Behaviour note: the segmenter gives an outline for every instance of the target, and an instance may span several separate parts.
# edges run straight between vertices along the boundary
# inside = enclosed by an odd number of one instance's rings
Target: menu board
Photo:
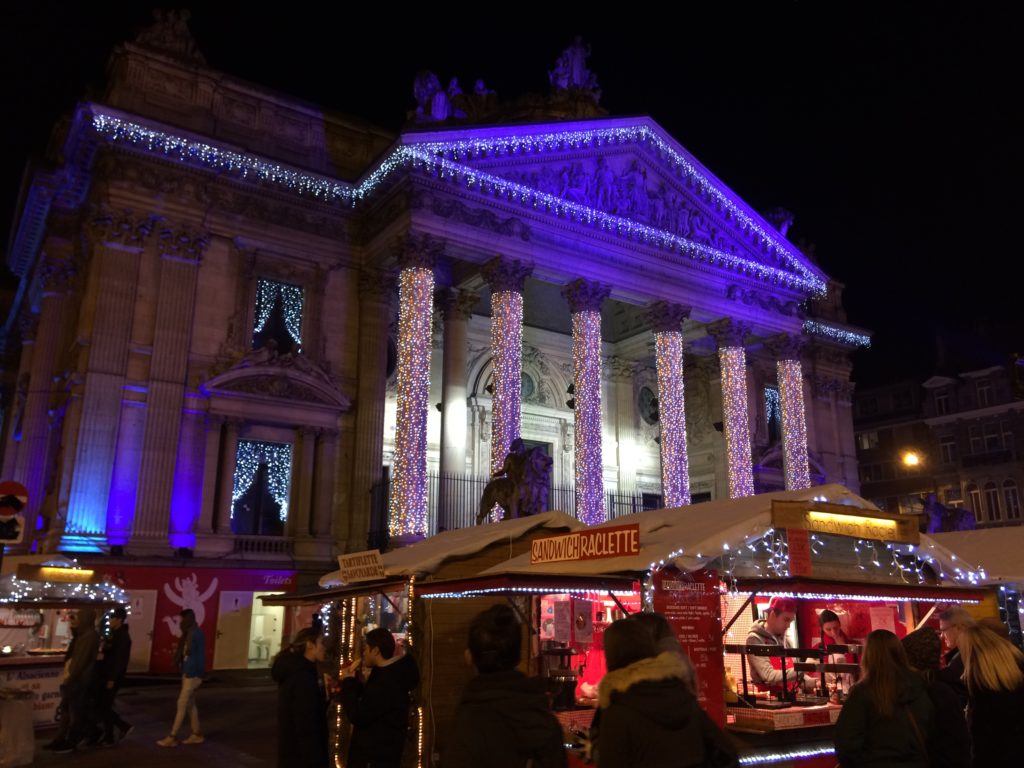
[[[672,627],[680,643],[696,667],[699,704],[720,727],[724,726],[725,716],[723,687],[724,669],[719,576],[714,570],[700,570],[685,574],[670,567],[654,573],[654,610],[664,615]]]

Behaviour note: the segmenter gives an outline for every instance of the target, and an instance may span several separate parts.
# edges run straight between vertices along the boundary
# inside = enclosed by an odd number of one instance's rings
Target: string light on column
[[[742,342],[749,332],[749,326],[726,319],[712,324],[707,330],[718,342],[723,406],[723,427],[728,465],[729,496],[735,498],[752,495],[754,490],[748,410],[745,349]]]
[[[809,470],[805,406],[803,392],[803,377],[800,356],[805,342],[800,336],[784,334],[769,341],[768,349],[778,356],[777,369],[782,430],[785,483],[787,491],[809,488],[811,484]]]
[[[532,269],[521,262],[498,257],[484,266],[483,275],[491,289],[491,347],[493,358],[493,394],[492,403],[491,460],[492,472],[500,471],[513,440],[520,436],[521,417],[523,294],[524,281]]]
[[[655,340],[658,386],[658,408],[661,438],[662,491],[666,508],[691,504],[688,476],[688,458],[686,436],[683,339],[681,325],[689,313],[689,308],[659,302],[650,308],[648,319],[655,331]]]
[[[568,301],[572,315],[574,389],[575,405],[575,475],[577,518],[590,526],[604,521],[601,396],[601,305],[610,292],[608,286],[577,280],[563,288],[563,295]]]
[[[427,532],[427,474],[426,470],[427,416],[430,381],[430,365],[434,283],[432,255],[438,246],[425,239],[419,243],[410,242],[403,254],[406,264],[399,275],[399,303],[396,434],[393,472],[394,482],[390,501],[389,528],[392,536],[423,535]]]

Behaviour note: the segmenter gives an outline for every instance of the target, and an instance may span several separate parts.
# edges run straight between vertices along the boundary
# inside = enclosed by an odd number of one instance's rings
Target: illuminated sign
[[[531,542],[531,564],[542,563],[612,558],[639,554],[639,523],[581,531],[536,539]]]
[[[51,566],[39,566],[22,563],[17,566],[17,578],[27,581],[31,581],[55,583],[96,583],[100,581],[93,570]]]
[[[341,580],[347,584],[382,579],[386,576],[384,566],[379,550],[369,550],[343,555],[339,555],[338,560],[341,573]]]
[[[772,523],[775,528],[801,529],[816,533],[879,541],[916,544],[920,541],[917,516],[903,516],[863,510],[835,504],[796,502],[774,502],[772,508]]]

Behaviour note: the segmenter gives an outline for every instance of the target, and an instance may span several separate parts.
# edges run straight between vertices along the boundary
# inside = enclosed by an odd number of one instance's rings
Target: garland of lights
[[[604,521],[601,397],[601,322],[600,305],[609,292],[607,287],[578,280],[563,289],[563,295],[568,299],[572,316],[572,351],[574,378],[575,418],[575,478],[577,518],[588,526]]]
[[[114,602],[126,606],[129,602],[127,594],[118,586],[108,583],[86,583],[40,582],[21,579],[12,574],[9,578],[8,588],[0,598],[0,604],[17,603],[40,603],[57,599],[107,603]]]
[[[267,464],[268,489],[275,501],[280,507],[280,521],[287,521],[292,465],[292,448],[290,444],[245,440],[239,440],[236,449],[236,465],[233,482],[231,516],[234,520],[235,512],[235,504],[249,489],[261,464]]]
[[[523,296],[521,292],[508,290],[493,293],[491,298],[492,314],[490,334],[493,357],[493,416],[491,444],[491,459],[492,473],[501,470],[512,442],[520,436],[521,424]]]
[[[394,487],[390,498],[389,527],[392,537],[412,534],[423,535],[427,530],[428,501],[426,480],[427,415],[430,380],[430,367],[434,277],[432,269],[424,266],[408,266],[401,271],[399,279],[399,300],[400,306],[398,338],[397,404],[394,464]]]
[[[263,330],[271,314],[275,300],[280,297],[281,304],[286,328],[290,337],[294,340],[296,344],[301,344],[301,333],[303,306],[303,291],[301,287],[264,279],[258,279],[257,284],[257,290],[255,310],[256,318],[254,329],[254,334],[258,333]]]
[[[356,186],[300,171],[251,155],[220,149],[207,143],[150,128],[99,112],[91,117],[94,130],[112,142],[124,144],[186,162],[197,162],[244,179],[250,177],[331,202],[338,201],[351,206],[368,196],[394,172],[410,166],[445,179],[459,181],[471,188],[591,225],[624,237],[668,248],[699,261],[753,275],[765,281],[797,288],[818,296],[826,294],[826,281],[805,265],[787,243],[757,221],[712,182],[694,164],[646,126],[639,126],[443,142],[427,142],[398,146]],[[650,144],[701,192],[712,199],[745,234],[753,234],[756,244],[773,249],[795,273],[682,238],[674,233],[575,203],[456,162],[463,157],[514,156],[577,148],[628,144]]]
[[[461,599],[472,598],[492,594],[506,594],[510,593],[525,594],[538,594],[542,595],[555,593],[571,595],[575,597],[584,598],[612,594],[618,596],[629,596],[634,594],[632,590],[605,590],[597,591],[582,589],[578,586],[566,587],[551,586],[537,587],[511,587],[503,586],[490,588],[475,588],[462,591],[436,592],[421,594],[419,599]]]
[[[809,488],[811,484],[809,469],[805,407],[803,393],[803,378],[801,361],[797,359],[779,359],[777,363],[778,392],[781,403],[781,412],[785,484],[786,490],[796,490]]]
[[[797,748],[783,752],[759,753],[740,757],[739,761],[740,765],[767,765],[782,762],[789,762],[805,758],[834,755],[835,747],[824,746],[816,747]]]
[[[824,337],[834,341],[853,346],[858,346],[869,348],[871,344],[871,336],[851,331],[835,326],[813,320],[806,320],[803,324],[803,330],[806,334]]]
[[[745,497],[754,494],[754,489],[751,448],[748,415],[745,351],[743,347],[726,346],[719,349],[723,406],[724,433],[728,463],[729,498]]]
[[[771,386],[766,386],[763,391],[766,413],[766,420],[770,423],[774,420],[778,420],[780,424],[782,419],[781,410],[780,396],[778,388]]]
[[[661,444],[662,481],[665,507],[675,507],[689,505],[691,500],[688,478],[688,462],[685,411],[683,337],[681,330],[663,330],[655,333],[656,360],[659,398],[658,406],[661,431]]]

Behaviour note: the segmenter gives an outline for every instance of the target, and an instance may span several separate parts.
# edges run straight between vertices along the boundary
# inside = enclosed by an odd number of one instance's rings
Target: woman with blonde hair
[[[1024,654],[1008,641],[985,625],[979,624],[962,630],[957,641],[964,664],[964,679],[969,693],[968,720],[972,746],[972,765],[976,767],[1002,765],[1019,749],[1024,733]]]
[[[899,765],[905,768],[927,768],[929,761],[927,747],[934,725],[934,707],[928,696],[923,682],[909,667],[904,649],[896,635],[886,630],[875,630],[868,635],[862,659],[862,679],[852,689],[849,697],[838,718],[835,736],[836,753],[843,768]]]

